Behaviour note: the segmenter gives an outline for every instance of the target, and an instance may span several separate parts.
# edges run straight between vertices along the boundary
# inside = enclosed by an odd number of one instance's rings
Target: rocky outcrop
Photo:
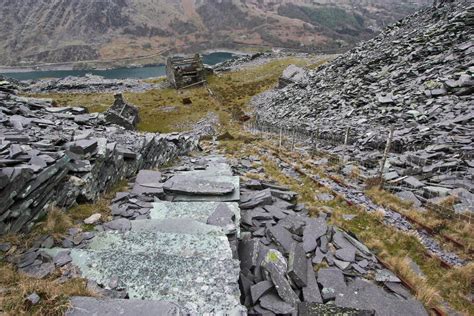
[[[474,23],[474,7],[465,1],[446,1],[436,6],[419,12],[391,26],[374,39],[361,44],[354,49],[315,71],[308,71],[309,83],[305,88],[296,84],[258,96],[254,101],[259,124],[279,130],[279,126],[297,130],[308,139],[333,152],[361,161],[364,166],[374,171],[379,168],[383,149],[387,141],[390,127],[394,127],[394,135],[389,158],[385,170],[386,177],[393,185],[402,186],[424,200],[454,194],[458,197],[459,207],[455,210],[462,212],[473,210],[474,174],[473,166],[474,82],[472,27]],[[417,177],[420,181],[413,183],[413,176]],[[347,138],[347,146],[342,146]]]
[[[119,180],[133,176],[141,168],[151,168],[165,163],[178,156],[188,152],[197,146],[198,137],[193,134],[145,134],[129,131],[115,125],[107,125],[101,114],[95,113],[89,114],[84,108],[72,107],[53,107],[51,100],[26,98],[10,93],[0,91],[0,234],[27,230],[53,205],[66,208],[78,202],[91,202],[98,198],[100,194],[115,185]]]

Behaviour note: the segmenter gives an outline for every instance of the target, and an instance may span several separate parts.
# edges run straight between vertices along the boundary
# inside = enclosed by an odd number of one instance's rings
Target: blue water
[[[87,74],[92,74],[102,76],[109,79],[134,78],[143,79],[166,75],[165,65],[157,65],[159,66],[154,66],[138,68],[121,68],[106,70],[63,70],[41,71],[6,73],[2,73],[2,75],[19,80],[35,80],[43,78],[63,78],[69,76],[84,76]],[[205,64],[212,65],[231,59],[235,57],[234,53],[224,52],[215,52],[203,55],[203,60]]]

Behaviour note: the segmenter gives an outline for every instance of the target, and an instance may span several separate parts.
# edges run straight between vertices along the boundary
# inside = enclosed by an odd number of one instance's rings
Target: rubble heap
[[[284,314],[313,315],[393,315],[398,313],[402,315],[428,315],[421,303],[415,300],[397,277],[383,266],[365,245],[352,235],[329,223],[326,212],[318,217],[310,217],[307,209],[301,204],[297,204],[297,193],[293,192],[287,187],[272,183],[254,180],[242,183],[240,202],[241,216],[241,240],[238,247],[238,252],[241,265],[240,284],[244,305],[249,308],[249,315]],[[239,162],[233,167],[238,174],[263,174],[262,162],[257,158],[252,156]],[[333,195],[327,194],[327,199],[334,199]]]
[[[387,180],[391,180],[394,185],[400,184],[420,197],[427,199],[450,195],[456,188],[462,201],[457,208],[458,212],[472,211],[474,207],[473,185],[474,167],[473,153],[474,127],[474,88],[473,43],[474,6],[467,1],[449,1],[421,11],[400,21],[388,28],[377,37],[362,44],[317,70],[307,72],[310,81],[306,86],[296,82],[282,89],[265,93],[253,99],[259,126],[275,127],[277,131],[280,126],[297,130],[320,145],[340,155],[347,155],[374,170],[379,166],[383,150],[387,141],[390,127],[394,126],[394,135],[391,148],[392,152],[386,165]],[[348,146],[343,146],[348,129]]]
[[[0,234],[30,229],[35,220],[44,215],[49,206],[69,207],[78,202],[94,201],[100,194],[111,187],[121,179],[132,176],[141,168],[152,168],[190,151],[197,145],[197,137],[193,134],[143,134],[129,131],[117,126],[107,124],[100,113],[87,113],[86,109],[78,107],[53,107],[51,100],[20,97],[14,94],[0,91]]]
[[[121,93],[119,93],[114,95],[115,100],[113,105],[105,112],[105,120],[110,123],[118,125],[130,130],[134,130],[139,121],[139,113],[138,108],[132,105],[125,102]]]

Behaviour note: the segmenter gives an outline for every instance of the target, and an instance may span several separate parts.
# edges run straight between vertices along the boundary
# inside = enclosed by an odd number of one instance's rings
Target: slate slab
[[[277,291],[279,297],[284,301],[288,303],[293,307],[300,300],[297,294],[295,293],[286,277],[287,265],[286,261],[282,254],[278,250],[270,249],[267,253],[262,263],[262,267],[269,273],[272,281]]]
[[[298,287],[305,287],[307,284],[307,263],[306,254],[301,243],[294,242],[289,253],[288,266],[288,275]]]
[[[317,278],[318,283],[323,286],[322,294],[325,299],[335,298],[338,294],[343,292],[347,288],[342,271],[336,268],[323,268],[318,271]]]
[[[277,295],[273,293],[271,293],[264,295],[260,300],[260,305],[264,308],[273,312],[277,314],[283,314],[281,315],[289,314],[295,311],[295,307],[292,305],[284,301]]]
[[[261,297],[270,291],[274,286],[272,282],[268,280],[265,280],[253,285],[250,287],[250,291],[253,303],[256,304],[260,298]]]
[[[293,238],[291,233],[281,225],[276,225],[266,230],[268,234],[268,235],[271,239],[272,240],[280,246],[281,246],[284,253],[287,254],[291,251],[292,244],[296,242]]]
[[[182,309],[177,304],[163,301],[140,300],[118,299],[101,299],[89,297],[72,297],[70,301],[71,307],[66,313],[67,316],[84,316],[97,315],[106,316],[129,315],[152,316],[158,315],[169,316],[178,316],[182,314]]]
[[[317,239],[326,234],[327,230],[327,224],[324,218],[310,218],[306,220],[306,225],[303,232],[303,247],[306,252],[311,252],[315,250],[317,246]]]
[[[321,296],[319,287],[316,279],[316,275],[311,262],[311,259],[307,259],[307,282],[306,286],[302,288],[303,300],[304,302],[315,303],[323,303],[322,297]]]
[[[229,182],[223,182],[213,181],[209,179],[189,177],[185,175],[181,175],[179,176],[175,176],[166,181],[163,185],[164,190],[173,193],[193,195],[223,195],[231,193],[236,189],[233,184]]]
[[[298,316],[327,316],[331,315],[338,316],[374,316],[376,312],[368,310],[363,310],[336,306],[332,304],[324,304],[309,302],[302,302],[298,304]]]
[[[397,297],[386,292],[381,288],[369,282],[369,281],[357,278],[348,287],[341,292],[342,295],[337,295],[335,303],[337,306],[344,307],[365,309],[374,310],[377,315],[387,316],[392,315],[403,315],[426,316],[428,314],[421,303],[413,299],[405,299]]]

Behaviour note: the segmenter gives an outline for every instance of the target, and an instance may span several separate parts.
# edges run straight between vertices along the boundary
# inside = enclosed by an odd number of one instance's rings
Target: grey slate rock
[[[104,229],[107,230],[116,230],[122,232],[123,232],[127,231],[131,229],[131,224],[129,220],[123,218],[119,218],[119,219],[114,220],[103,224]]]
[[[262,267],[268,272],[275,287],[279,297],[284,301],[288,303],[293,306],[300,301],[299,298],[292,288],[287,278],[286,279],[287,264],[285,259],[282,254],[278,250],[270,249],[267,253],[262,263]]]
[[[322,294],[324,299],[334,298],[340,293],[341,293],[347,288],[342,271],[336,268],[323,268],[318,271],[317,279],[318,283],[323,286]]]
[[[222,227],[227,227],[230,225],[234,225],[235,214],[230,209],[226,204],[222,203],[220,203],[217,207],[215,211],[211,214],[207,220],[207,224]]]
[[[368,310],[363,310],[336,306],[332,304],[324,304],[309,302],[302,302],[298,304],[298,315],[301,316],[363,316],[374,316],[376,312]]]
[[[355,279],[341,294],[343,295],[337,295],[335,303],[338,306],[343,307],[367,309],[374,310],[377,315],[389,316],[390,315],[403,315],[426,316],[428,314],[421,303],[412,299],[403,299],[389,294],[382,289],[373,284],[368,281],[360,279]]]
[[[256,304],[260,298],[261,297],[270,291],[274,286],[272,282],[268,280],[265,280],[253,285],[250,287],[250,291],[253,303]]]
[[[352,262],[356,261],[355,260],[355,248],[351,247],[346,247],[348,248],[342,248],[337,250],[335,254],[335,257],[343,261]]]
[[[274,202],[273,201],[270,189],[267,189],[255,192],[254,192],[250,194],[242,196],[241,199],[240,208],[243,209],[249,209],[254,208],[258,206],[270,205]]]
[[[326,221],[322,218],[311,218],[306,221],[307,223],[303,233],[303,247],[306,252],[311,252],[315,250],[317,246],[317,239],[326,234],[327,228]]]
[[[9,251],[11,248],[11,244],[9,243],[0,243],[0,251],[5,252]]]
[[[71,262],[72,262],[72,258],[70,255],[70,251],[65,250],[58,253],[53,259],[54,264],[58,267],[61,267]]]
[[[258,239],[252,239],[248,240],[243,240],[239,242],[238,249],[238,253],[241,264],[241,269],[244,270],[245,268],[249,270],[253,268],[257,265],[257,259],[259,255],[260,247],[261,249],[260,243]]]
[[[295,307],[294,306],[284,301],[274,293],[269,293],[260,298],[260,305],[264,308],[278,314],[282,315],[289,314],[295,311]]]
[[[307,282],[306,286],[302,288],[303,300],[304,302],[315,303],[323,303],[323,301],[321,296],[319,287],[317,282],[315,273],[310,259],[308,259],[307,262]]]
[[[223,195],[231,193],[236,189],[232,183],[224,182],[218,182],[205,180],[200,178],[196,178],[188,176],[183,175],[179,175],[171,178],[164,183],[163,187],[166,191],[174,193],[194,195]]]
[[[88,297],[72,297],[70,302],[72,307],[66,312],[66,316],[84,316],[97,315],[106,316],[129,315],[152,316],[158,315],[169,316],[179,316],[182,312],[180,307],[174,303],[158,301],[137,300],[121,299],[100,299]]]
[[[40,300],[40,296],[35,292],[27,296],[26,300],[32,305],[36,305]]]
[[[284,253],[287,254],[291,251],[292,244],[296,242],[293,238],[291,233],[281,225],[276,225],[268,229],[267,228],[267,233],[270,238],[276,243],[280,246],[281,246]]]
[[[298,287],[305,287],[307,284],[307,260],[305,251],[300,243],[295,242],[292,246],[289,254],[288,265],[288,275]]]

